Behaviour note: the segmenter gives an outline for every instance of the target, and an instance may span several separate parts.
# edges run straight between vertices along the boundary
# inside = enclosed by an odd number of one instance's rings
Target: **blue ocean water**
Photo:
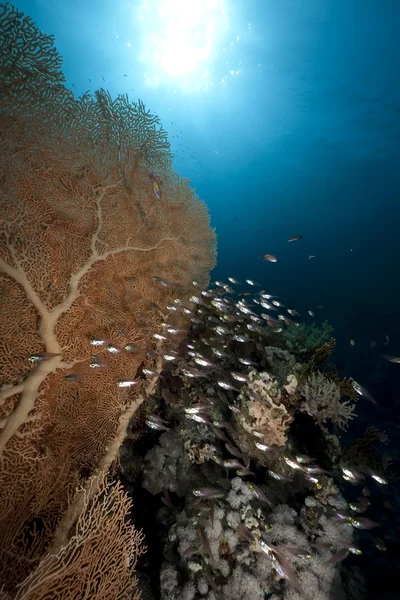
[[[77,97],[89,90],[106,87],[112,95],[127,94],[131,100],[141,99],[157,115],[168,132],[178,174],[190,179],[199,196],[207,203],[218,238],[218,262],[211,279],[252,278],[286,305],[297,309],[307,323],[329,321],[334,328],[337,345],[333,360],[344,376],[352,376],[369,389],[378,403],[378,410],[367,402],[358,410],[360,432],[371,422],[389,431],[392,459],[398,461],[399,401],[398,389],[399,365],[384,360],[383,354],[400,356],[399,294],[400,160],[400,80],[398,76],[400,4],[397,0],[244,0],[184,1],[138,0],[129,2],[85,1],[15,0],[15,6],[30,16],[45,34],[54,34],[67,82]],[[277,256],[277,263],[264,262],[258,257],[266,252]],[[288,244],[289,237],[298,235],[303,239]]]

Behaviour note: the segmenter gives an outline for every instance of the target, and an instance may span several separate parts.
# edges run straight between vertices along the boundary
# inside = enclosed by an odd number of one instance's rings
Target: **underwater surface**
[[[0,335],[6,342],[0,350],[0,450],[5,510],[2,522],[0,600],[52,598],[124,598],[200,600],[400,599],[399,402],[400,350],[399,297],[400,81],[398,75],[400,4],[395,0],[137,0],[129,2],[23,0],[1,6],[0,77],[1,156],[0,181]],[[115,544],[92,555],[89,529]],[[72,585],[90,564],[106,577],[83,575],[81,587]],[[112,483],[87,484],[99,472],[109,472]],[[125,244],[131,255],[121,260],[116,249]],[[86,489],[86,501],[74,497],[79,486]],[[33,21],[24,24],[15,11],[28,15]],[[42,34],[55,40],[35,44]],[[83,200],[91,189],[91,206]],[[31,445],[24,455],[23,438]]]

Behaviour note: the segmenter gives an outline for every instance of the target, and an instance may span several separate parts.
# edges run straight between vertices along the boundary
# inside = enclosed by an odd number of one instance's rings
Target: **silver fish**
[[[220,490],[213,488],[198,488],[192,490],[192,494],[197,497],[208,499],[220,498],[224,495]]]
[[[247,482],[247,486],[256,498],[267,504],[271,507],[274,507],[274,504],[268,499],[264,493],[259,487],[254,484]]]
[[[93,338],[90,340],[90,344],[94,346],[99,346],[103,345],[110,342],[108,341],[110,340],[102,339]]]
[[[145,375],[152,376],[157,376],[158,374],[155,370],[147,368],[143,368],[143,372]]]
[[[358,529],[371,529],[379,526],[379,524],[367,518],[363,517],[357,517],[355,518],[351,518],[350,520],[350,524],[354,527]]]
[[[240,334],[235,334],[233,337],[233,339],[239,342],[241,342],[243,343],[251,341],[251,339],[249,336]]]
[[[47,360],[51,360],[53,358],[57,356],[60,356],[60,353],[43,352],[41,353],[32,354],[28,359],[30,363],[38,363],[43,362]]]
[[[225,381],[220,380],[216,383],[222,388],[228,390],[237,391],[235,392],[240,392],[240,390],[234,386],[229,383]]]
[[[155,338],[159,340],[166,340],[167,338],[167,337],[163,335],[158,333],[154,333],[153,336]]]
[[[261,285],[252,280],[248,279],[244,280],[247,281],[245,282],[252,286],[257,286]]]
[[[122,388],[126,387],[130,387],[139,383],[139,380],[118,380],[117,382],[117,386]]]
[[[199,423],[210,425],[210,421],[205,417],[199,414],[186,414],[186,416],[187,418]]]
[[[116,346],[112,344],[109,344],[107,347],[107,351],[113,354],[117,354],[121,352],[121,349]]]
[[[230,453],[238,458],[244,459],[243,458],[243,453],[237,448],[232,444],[229,442],[225,443],[225,445],[226,448]]]
[[[388,361],[396,364],[400,364],[400,357],[389,355],[383,355],[383,359],[384,358]]]
[[[238,381],[242,382],[246,382],[249,381],[248,377],[245,375],[241,373],[233,371],[230,372],[231,376]]]

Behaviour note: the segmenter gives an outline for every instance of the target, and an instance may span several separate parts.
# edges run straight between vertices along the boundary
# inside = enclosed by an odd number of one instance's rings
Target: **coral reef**
[[[139,532],[131,525],[126,523],[126,517],[130,510],[131,504],[120,484],[114,485],[102,481],[95,486],[99,489],[91,501],[85,494],[83,508],[78,519],[74,534],[58,553],[49,552],[40,562],[34,571],[27,577],[18,590],[15,600],[42,600],[50,592],[53,597],[64,599],[81,598],[89,593],[91,597],[121,600],[139,600],[141,596],[138,587],[138,580],[134,573],[137,560],[145,550],[143,543],[143,534]],[[99,576],[93,577],[95,571]],[[51,590],[48,586],[51,579]]]
[[[254,500],[254,495],[242,479],[237,477],[230,481],[230,490],[214,509],[210,518],[206,509],[201,514],[207,514],[207,520],[203,526],[204,516],[197,514],[189,516],[181,512],[168,532],[167,556],[177,555],[174,566],[168,561],[164,562],[161,573],[161,588],[162,598],[204,599],[227,598],[234,600],[263,600],[266,594],[276,594],[275,598],[307,598],[330,599],[333,584],[337,592],[340,587],[340,582],[333,564],[328,561],[332,553],[352,544],[352,530],[344,524],[338,525],[332,517],[323,514],[315,525],[311,527],[307,514],[309,507],[320,503],[312,496],[307,496],[303,509],[299,512],[282,503],[267,513]],[[297,574],[283,594],[279,573],[274,567],[272,559],[263,552],[259,542],[275,547],[286,548],[287,561],[292,558],[293,571]],[[345,503],[337,491],[336,508],[344,507]],[[203,536],[198,535],[199,527],[203,527]]]
[[[162,331],[168,306],[176,296],[189,299],[193,278],[205,287],[215,260],[215,234],[210,227],[207,207],[174,171],[166,132],[140,101],[132,104],[124,95],[114,100],[104,89],[76,100],[64,86],[60,59],[52,38],[41,33],[31,19],[7,4],[0,6],[1,49],[0,60],[1,183],[0,188],[0,479],[0,578],[7,592],[13,592],[23,576],[37,567],[53,535],[60,549],[68,540],[83,503],[75,501],[78,487],[93,490],[89,477],[106,471],[115,462],[129,422],[153,384],[143,374],[143,368],[157,369],[158,348],[154,333]],[[187,321],[187,315],[169,315],[169,327],[181,328]],[[154,177],[163,191],[160,198],[154,192]]]
[[[163,539],[158,592],[162,599],[217,600],[228,598],[243,600],[272,598],[276,600],[352,598],[350,578],[341,579],[341,563],[350,554],[361,555],[359,529],[375,527],[375,523],[356,514],[365,512],[369,504],[361,502],[348,505],[342,494],[342,482],[353,469],[339,472],[340,438],[330,431],[335,424],[344,427],[353,416],[354,405],[342,400],[338,382],[315,370],[315,353],[311,351],[306,362],[283,346],[286,341],[278,338],[270,323],[253,325],[258,316],[242,316],[246,305],[224,296],[224,283],[216,282],[217,287],[205,290],[203,298],[195,297],[196,310],[192,310],[192,326],[172,369],[166,365],[159,388],[155,392],[156,410],[166,421],[158,421],[162,430],[167,423],[171,431],[161,433],[158,443],[146,453],[142,475],[142,487],[163,503],[155,516]],[[164,393],[169,384],[174,394]]]
[[[315,418],[320,424],[329,420],[334,424],[345,430],[348,425],[348,421],[355,416],[354,410],[356,406],[348,401],[341,402],[341,395],[340,388],[336,382],[330,380],[320,372],[314,372],[308,379],[301,391],[305,399],[300,408],[305,411],[311,416]]]
[[[258,432],[264,437],[268,444],[272,445],[283,446],[287,439],[287,431],[292,418],[281,401],[282,394],[278,383],[267,372],[261,372],[251,371],[248,376],[249,380],[246,391],[248,395],[241,393],[238,398],[242,405],[242,411],[238,419],[243,429],[249,433]]]
[[[314,324],[308,325],[301,323],[296,327],[290,327],[285,329],[282,333],[282,340],[287,349],[294,353],[307,357],[313,354],[321,347],[330,342],[333,333],[333,329],[329,322],[324,320],[320,328]]]

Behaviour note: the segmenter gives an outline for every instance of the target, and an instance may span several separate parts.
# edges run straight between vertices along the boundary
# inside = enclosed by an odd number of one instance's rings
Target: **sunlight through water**
[[[144,65],[144,74],[147,84],[153,86],[171,83],[180,88],[188,91],[205,90],[215,82],[214,62],[228,29],[228,21],[223,0],[144,0],[137,11],[142,34],[142,43],[140,58]]]

